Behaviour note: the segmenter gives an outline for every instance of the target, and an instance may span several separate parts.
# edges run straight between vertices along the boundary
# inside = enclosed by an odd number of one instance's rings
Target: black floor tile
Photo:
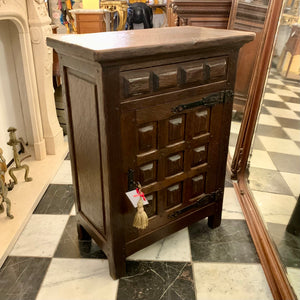
[[[117,300],[159,300],[157,299],[166,300],[195,300],[195,292],[192,268],[191,263],[175,262],[151,262],[129,261],[126,264],[126,277],[124,277],[119,280],[119,285],[117,297]]]
[[[43,280],[51,260],[50,258],[26,257],[19,257],[10,256],[6,260],[0,270],[0,300],[33,300],[35,299]]]
[[[230,171],[228,171],[226,172],[225,181],[225,187],[233,187],[233,184],[232,183]]]
[[[286,226],[281,224],[267,223],[268,232],[269,232],[278,250],[281,260],[286,267],[300,268],[300,237],[292,234],[286,231]]]
[[[74,190],[72,185],[56,184],[50,184],[33,214],[69,214],[73,206],[74,202]]]
[[[290,155],[281,153],[273,152],[268,152],[268,153],[277,169],[282,172],[286,172],[300,174],[300,155]]]
[[[253,148],[253,149],[260,150],[266,150],[264,146],[261,141],[260,142],[259,136],[255,135],[254,139]]]
[[[106,258],[104,253],[93,240],[79,241],[77,233],[77,223],[76,216],[70,216],[55,253],[53,257],[66,258]]]
[[[300,95],[299,93],[299,97],[284,96],[280,96],[282,99],[283,100],[286,102],[294,103],[298,104],[299,102]]]
[[[272,83],[268,83],[268,87],[269,87],[273,89],[277,89],[289,91],[289,89],[283,84]],[[273,92],[274,94],[274,91]]]
[[[235,147],[237,142],[238,136],[238,134],[234,133],[230,133],[229,144],[229,146],[234,147]]]
[[[256,135],[263,136],[273,137],[285,139],[289,139],[289,137],[284,130],[280,127],[259,124],[257,127],[256,131]]]
[[[194,224],[189,227],[189,231],[192,256],[192,261],[209,262],[236,263],[258,263],[259,260],[246,223],[244,220],[235,220],[223,219],[220,226],[214,229],[209,228],[207,225],[207,220],[203,220]]]
[[[289,195],[293,195],[289,187],[284,179],[281,175],[277,170],[271,170],[267,169],[250,167],[250,177],[248,178],[250,189],[256,191],[260,191],[273,193]]]
[[[262,106],[260,112],[262,114],[270,115],[270,113],[266,107]]]
[[[273,107],[278,108],[289,109],[289,108],[284,102],[271,100],[265,99],[263,101],[263,105],[266,107]]]
[[[264,92],[267,93],[274,93],[274,92],[269,86],[268,84]]]
[[[281,117],[275,117],[278,122],[279,122],[282,127],[290,128],[295,129],[299,129],[300,127],[300,120],[294,119],[285,118]]]

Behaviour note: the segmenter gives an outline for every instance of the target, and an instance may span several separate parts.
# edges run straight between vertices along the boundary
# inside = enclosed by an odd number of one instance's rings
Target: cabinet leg
[[[91,236],[89,234],[84,228],[81,224],[78,223],[77,225],[78,239],[81,240],[91,240]]]
[[[214,215],[208,217],[208,226],[213,229],[219,227],[221,223],[221,219],[222,211],[218,212]]]
[[[125,276],[126,274],[126,257],[119,253],[113,257],[110,256],[108,257],[109,269],[111,277],[115,280]]]

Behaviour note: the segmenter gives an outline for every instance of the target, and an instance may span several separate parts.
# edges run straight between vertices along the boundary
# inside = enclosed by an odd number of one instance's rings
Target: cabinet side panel
[[[79,197],[78,209],[101,234],[105,235],[105,215],[103,201],[104,201],[103,192],[103,182],[101,156],[99,122],[97,91],[96,85],[69,72],[68,71],[69,99],[67,100],[69,107],[69,117],[72,121],[72,131],[75,153],[76,174],[78,186],[76,187]]]

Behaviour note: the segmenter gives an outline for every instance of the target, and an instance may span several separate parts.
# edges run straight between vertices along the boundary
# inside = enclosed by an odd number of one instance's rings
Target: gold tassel
[[[143,195],[144,195],[141,190],[141,186],[139,184],[139,188],[137,189],[138,195],[139,193],[140,198],[137,204],[137,211],[134,219],[133,226],[139,229],[145,229],[148,225],[148,217],[145,211],[144,212]]]

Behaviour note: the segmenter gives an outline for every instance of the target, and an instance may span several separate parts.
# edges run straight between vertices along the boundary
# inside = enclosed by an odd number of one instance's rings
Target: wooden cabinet
[[[79,9],[75,10],[71,10],[71,12],[75,14],[77,34],[92,33],[103,32],[107,31],[106,28],[106,24],[105,22],[106,18],[106,14],[109,14],[109,12],[105,10],[100,9],[96,10],[90,10]],[[109,17],[107,18],[108,22],[109,22]]]
[[[186,25],[216,28],[221,28],[226,29],[227,27],[232,1],[230,0],[170,0],[173,11],[173,13],[177,15],[177,25],[182,26]]]
[[[244,43],[253,39],[254,34],[186,26],[178,27],[81,35],[53,37],[48,38],[48,45],[54,47],[59,54],[66,104],[68,111],[69,139],[73,179],[75,188],[79,235],[83,238],[91,236],[105,252],[109,261],[111,277],[117,278],[125,274],[125,258],[150,244],[203,218],[208,217],[208,225],[213,228],[220,226],[226,164],[235,78],[236,62],[239,49]],[[133,180],[141,182],[145,194],[150,204],[144,207],[150,217],[149,226],[144,230],[138,230],[132,226],[136,210],[124,194],[131,189]]]

